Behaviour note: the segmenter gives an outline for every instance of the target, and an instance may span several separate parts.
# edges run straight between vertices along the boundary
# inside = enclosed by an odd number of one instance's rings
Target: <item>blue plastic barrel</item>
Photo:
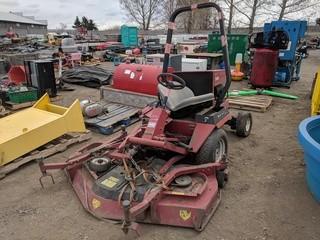
[[[306,164],[306,178],[308,186],[311,192],[314,196],[316,200],[320,202],[320,116],[316,116],[314,117],[310,117],[304,120],[300,123],[299,128],[298,139],[304,150],[304,160]]]

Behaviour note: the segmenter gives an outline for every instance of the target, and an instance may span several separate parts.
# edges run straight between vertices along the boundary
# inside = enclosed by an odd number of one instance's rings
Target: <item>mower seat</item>
[[[192,90],[186,86],[182,89],[178,90],[175,90],[171,89],[169,93],[168,99],[166,105],[171,112],[175,112],[184,108],[194,106],[214,100],[214,95],[213,93],[209,93],[201,95],[195,96]],[[162,99],[166,96],[169,89],[165,87],[160,84],[158,84],[158,91],[160,95],[161,100]]]

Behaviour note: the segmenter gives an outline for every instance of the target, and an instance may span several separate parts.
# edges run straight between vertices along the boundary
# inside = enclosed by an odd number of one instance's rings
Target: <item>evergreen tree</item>
[[[78,16],[76,16],[76,18],[74,22],[74,25],[72,26],[73,28],[77,28],[81,26],[81,23]]]

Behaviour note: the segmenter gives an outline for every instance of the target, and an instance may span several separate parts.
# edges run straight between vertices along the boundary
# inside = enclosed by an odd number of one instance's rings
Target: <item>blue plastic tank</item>
[[[314,117],[310,117],[304,120],[300,123],[299,128],[298,138],[300,143],[304,150],[304,160],[306,164],[306,178],[308,186],[311,192],[317,201],[320,202],[320,116],[316,116]]]

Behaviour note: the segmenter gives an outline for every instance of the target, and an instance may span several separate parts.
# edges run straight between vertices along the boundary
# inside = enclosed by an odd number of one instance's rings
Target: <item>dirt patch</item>
[[[143,235],[141,239],[159,239],[244,240],[287,240],[319,239],[320,233],[320,207],[311,196],[307,188],[304,177],[303,153],[296,139],[298,123],[309,115],[310,104],[309,95],[312,80],[320,61],[320,51],[313,51],[303,64],[301,80],[293,83],[291,89],[281,90],[300,96],[298,101],[274,99],[273,105],[267,113],[253,113],[254,124],[251,136],[246,139],[241,139],[228,132],[230,151],[230,180],[223,192],[223,199],[220,207],[205,230],[201,234],[192,230],[165,226],[147,225],[142,225]],[[10,175],[1,181],[0,192],[0,235],[2,240],[20,240],[31,239],[35,240],[52,239],[67,240],[132,239],[132,236],[124,236],[120,230],[119,225],[100,221],[85,212],[67,181],[63,173],[58,171],[54,173],[56,184],[52,186],[48,181],[46,190],[41,189],[38,180],[40,172],[36,164],[32,163]],[[64,93],[64,99],[63,104],[69,104],[77,97],[84,98],[90,96],[99,99],[99,90],[77,87],[77,91]],[[80,145],[52,157],[48,161],[61,161]],[[232,83],[232,89],[238,89],[247,85],[243,83]],[[94,139],[104,137],[100,135],[94,134]]]

